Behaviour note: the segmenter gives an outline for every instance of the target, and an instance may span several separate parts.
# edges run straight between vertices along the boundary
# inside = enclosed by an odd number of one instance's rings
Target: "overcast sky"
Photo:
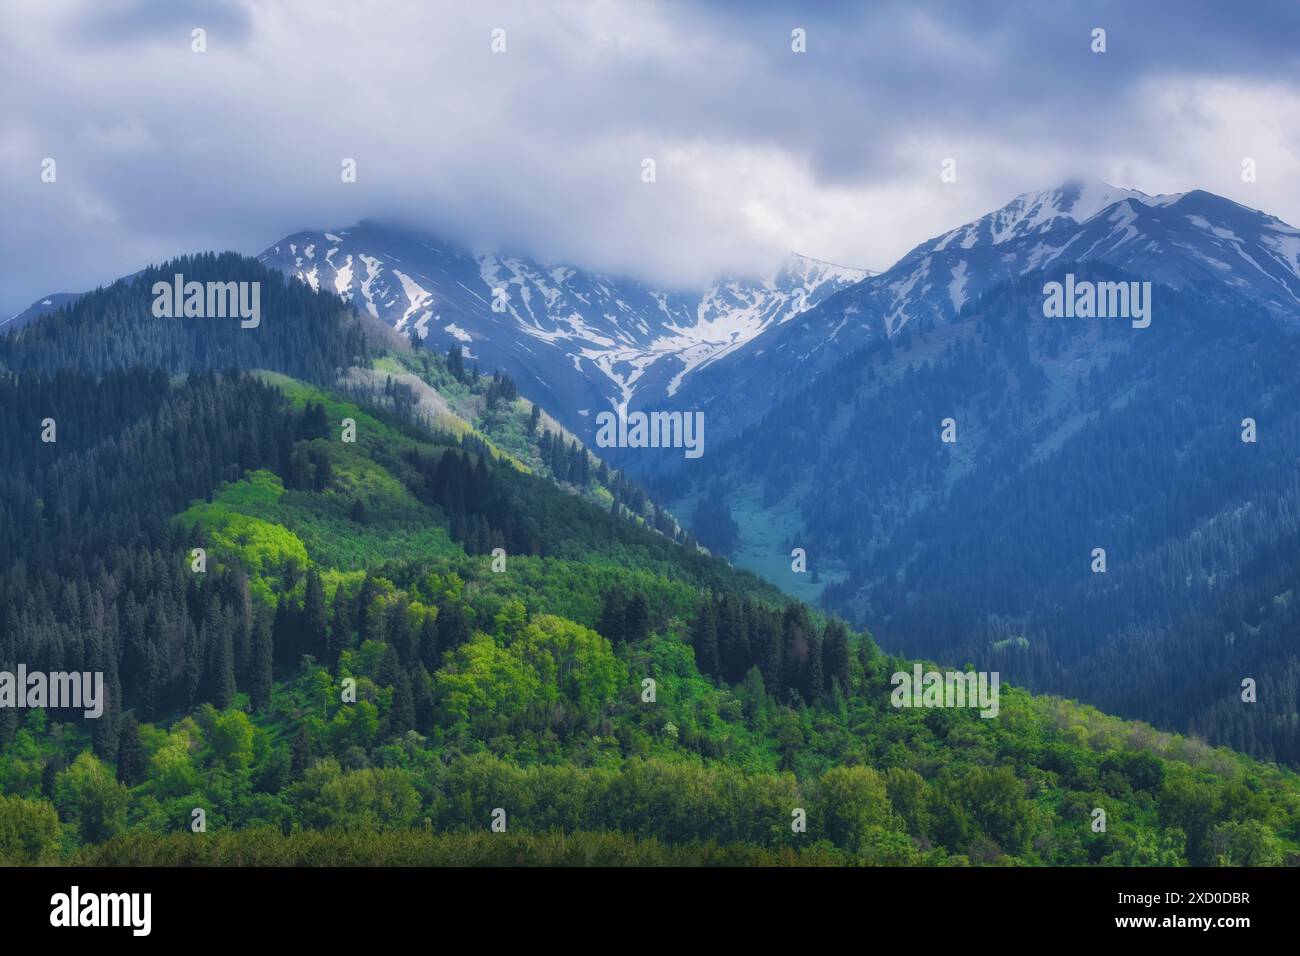
[[[7,317],[48,292],[83,290],[178,253],[217,248],[256,254],[292,230],[343,227],[362,218],[398,220],[483,250],[499,248],[686,287],[723,272],[761,273],[789,250],[856,266],[884,269],[915,244],[1032,190],[1081,174],[1155,194],[1203,187],[1300,225],[1300,2],[1248,3],[830,3],[452,2],[385,0],[0,0],[0,314]],[[1241,182],[1242,158],[1257,160],[1258,182]],[[1094,27],[1106,29],[1107,53],[1089,50]],[[192,53],[191,30],[206,29],[207,53]],[[357,182],[341,182],[342,159],[357,161]],[[642,183],[642,159],[656,159],[657,182]],[[956,159],[957,182],[940,182],[940,165]],[[807,53],[791,52],[794,28],[805,29]],[[493,28],[505,29],[506,52],[491,52]],[[46,157],[57,161],[55,183],[40,181]]]

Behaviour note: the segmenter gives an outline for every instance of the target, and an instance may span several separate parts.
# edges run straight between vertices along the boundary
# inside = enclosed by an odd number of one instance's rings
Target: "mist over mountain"
[[[681,403],[707,411],[714,436],[728,435],[761,417],[775,397],[788,396],[829,368],[839,359],[876,338],[894,335],[914,321],[949,322],[986,290],[1039,270],[1059,279],[1072,263],[1103,263],[1175,289],[1204,285],[1225,286],[1283,320],[1294,322],[1300,313],[1300,231],[1277,218],[1199,190],[1177,195],[1154,197],[1098,182],[1072,181],[1050,190],[1023,194],[1000,209],[919,245],[888,269],[825,301],[801,321],[766,338],[759,349],[739,350],[712,365],[682,387]]]
[[[728,278],[699,290],[658,290],[636,280],[589,273],[569,265],[543,265],[526,257],[500,254],[477,255],[433,237],[365,222],[346,230],[294,233],[261,254],[261,261],[316,288],[331,291],[404,334],[417,336],[426,347],[443,350],[458,344],[469,361],[510,374],[530,396],[555,412],[572,431],[590,439],[594,414],[605,410],[674,404],[677,392],[703,369],[781,327],[799,322],[808,310],[871,273],[792,254],[780,270],[765,279]]]

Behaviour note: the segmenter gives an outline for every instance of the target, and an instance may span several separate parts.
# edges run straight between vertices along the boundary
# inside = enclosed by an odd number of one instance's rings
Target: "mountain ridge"
[[[773,275],[761,279],[723,278],[700,290],[658,289],[637,280],[586,272],[564,264],[545,265],[520,255],[476,254],[429,235],[365,221],[348,229],[297,232],[268,248],[258,259],[316,288],[327,287],[403,332],[427,338],[438,348],[459,344],[470,358],[506,372],[565,419],[566,426],[590,438],[590,420],[597,411],[671,400],[688,376],[797,317],[823,299],[872,273],[792,253]]]
[[[982,291],[1053,264],[1064,268],[1076,262],[1101,262],[1177,289],[1196,283],[1225,283],[1287,321],[1300,320],[1300,230],[1274,217],[1202,190],[1154,197],[1114,186],[1067,186],[1021,195],[999,210],[919,244],[888,269],[826,299],[797,325],[777,329],[763,341],[763,351],[747,350],[723,358],[687,384],[681,397],[686,406],[705,410],[716,437],[728,437],[761,417],[763,411],[830,368],[837,359],[877,338],[897,336],[911,321],[950,322]],[[1075,220],[1067,212],[1083,194],[1091,196],[1085,219]]]
[[[104,670],[106,699],[102,718],[61,720],[40,710],[0,710],[0,860],[21,863],[209,860],[314,861],[354,838],[366,842],[359,859],[399,863],[458,845],[471,863],[494,859],[465,836],[507,812],[517,852],[555,861],[546,833],[635,852],[626,835],[663,841],[677,859],[765,860],[813,850],[811,859],[862,864],[1276,865],[1297,860],[1297,782],[1293,772],[1002,683],[996,720],[968,707],[897,708],[890,675],[914,666],[744,571],[627,519],[626,506],[606,507],[538,479],[472,436],[431,432],[402,379],[411,367],[439,384],[449,405],[510,411],[505,430],[531,427],[508,379],[468,372],[458,351],[388,350],[361,329],[374,320],[259,263],[227,254],[191,257],[97,291],[0,343],[0,453],[15,465],[0,474],[0,661],[26,661],[45,671]],[[178,265],[197,279],[264,282],[261,324],[152,316],[149,284]],[[217,841],[187,831],[194,807],[203,808]],[[38,422],[57,419],[58,441],[43,442]],[[1105,834],[1091,828],[1096,806],[1112,818]],[[342,374],[358,365],[376,371],[360,384]],[[786,448],[769,448],[787,470],[799,464]],[[1007,323],[995,342],[1018,355]],[[806,812],[806,832],[791,826],[792,807]],[[1150,347],[1177,325],[1157,325]],[[249,374],[232,365],[296,373]]]

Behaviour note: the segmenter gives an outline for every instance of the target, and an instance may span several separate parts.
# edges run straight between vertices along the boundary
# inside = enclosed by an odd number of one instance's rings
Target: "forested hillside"
[[[1295,649],[1300,571],[1300,337],[1261,309],[1211,286],[1179,291],[1157,286],[1155,320],[1138,331],[1123,320],[1044,319],[1042,312],[1043,272],[989,291],[946,325],[917,324],[850,357],[735,442],[715,450],[678,509],[697,516],[696,529],[705,544],[782,555],[799,545],[824,583],[823,606],[873,628],[885,645],[903,652],[973,663],[1038,689],[1088,700],[1108,710],[1293,765],[1300,761],[1300,659]],[[1081,279],[1132,278],[1097,265],[1078,269]],[[1242,702],[1242,681],[1248,677],[1258,685],[1257,703]],[[1105,550],[1105,573],[1095,568],[1098,548]],[[952,419],[952,442],[942,439],[946,419]],[[795,530],[777,519],[798,513]]]
[[[558,456],[544,421],[499,378],[448,359],[368,345],[353,315],[314,313],[319,296],[291,288],[257,330],[148,317],[128,288],[99,292],[142,354],[111,350],[94,369],[60,369],[66,347],[42,323],[95,335],[93,304],[38,322],[0,348],[0,456],[0,669],[102,670],[110,701],[98,720],[59,710],[0,708],[0,860],[11,863],[354,862],[789,862],[895,864],[1284,864],[1300,855],[1300,782],[1291,772],[1003,684],[997,718],[966,709],[895,709],[889,676],[912,663],[883,653],[870,638],[657,529],[652,505],[633,515],[614,474]],[[436,415],[408,371],[443,397]],[[174,334],[132,331],[132,323],[172,323]],[[148,349],[162,337],[176,343],[170,359]],[[296,347],[257,353],[259,336]],[[57,423],[57,441],[42,441],[44,419]],[[235,359],[255,373],[205,361]]]
[[[40,371],[74,370],[97,374],[141,365],[177,375],[195,369],[270,368],[314,382],[333,382],[340,369],[365,364],[368,348],[362,322],[330,294],[312,292],[251,260],[233,253],[207,254],[180,257],[79,297],[53,313],[0,340],[0,368]],[[260,282],[261,322],[255,329],[242,329],[238,318],[157,319],[152,316],[153,286],[159,281],[171,284],[178,273],[188,282]]]

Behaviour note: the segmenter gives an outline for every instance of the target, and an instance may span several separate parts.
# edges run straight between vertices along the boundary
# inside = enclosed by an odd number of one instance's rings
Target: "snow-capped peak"
[[[640,404],[670,397],[693,371],[743,347],[772,328],[791,322],[830,296],[861,281],[872,273],[792,253],[773,274],[760,278],[727,277],[702,290],[655,290],[634,279],[589,273],[562,263],[543,264],[519,255],[474,254],[430,237],[364,222],[343,231],[298,233],[282,240],[262,254],[261,260],[319,289],[329,289],[398,329],[444,348],[455,342],[487,369],[500,368],[513,375],[529,397],[547,398],[547,392],[572,392],[547,403],[561,410],[590,406],[594,397],[619,407],[635,399]]]
[[[1151,196],[1141,191],[1114,186],[1099,180],[1075,179],[1051,189],[1023,193],[1004,206],[974,221],[954,229],[928,244],[932,251],[942,251],[953,245],[966,249],[985,244],[997,245],[1030,235],[1046,233],[1066,225],[1083,223],[1115,203],[1130,200],[1149,206],[1162,206],[1177,201],[1183,194]]]

